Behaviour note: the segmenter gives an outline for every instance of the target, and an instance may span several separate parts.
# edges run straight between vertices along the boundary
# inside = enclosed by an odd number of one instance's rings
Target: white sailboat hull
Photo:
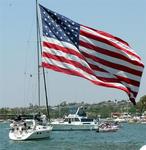
[[[20,129],[19,128],[14,130],[10,130],[9,134],[9,138],[12,140],[18,141],[29,140],[40,139],[49,138],[52,130],[52,126],[45,126],[39,125],[38,127],[37,125],[35,129],[33,129],[23,130],[23,131]]]

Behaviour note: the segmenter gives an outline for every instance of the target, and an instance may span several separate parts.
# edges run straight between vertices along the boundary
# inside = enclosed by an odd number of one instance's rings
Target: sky
[[[36,20],[35,7],[35,0],[0,0],[0,107],[22,107],[29,106],[30,103],[34,105],[38,105],[37,94],[37,61],[36,38],[36,25],[35,18]],[[44,6],[65,16],[81,24],[100,30],[110,33],[124,40],[129,43],[131,47],[135,50],[137,54],[141,56],[143,63],[146,64],[146,17],[145,13],[146,7],[146,0],[94,0],[90,1],[84,0],[38,0],[38,2]],[[49,103],[52,106],[59,104],[64,101],[71,102],[97,103],[102,101],[113,100],[127,100],[128,98],[127,94],[123,91],[117,89],[98,86],[83,78],[67,75],[50,70],[47,70],[46,74],[47,80]],[[138,95],[135,101],[137,101],[144,95],[146,95],[146,70],[144,70]],[[45,104],[44,96],[42,90],[41,94],[42,98],[41,101],[41,105]]]

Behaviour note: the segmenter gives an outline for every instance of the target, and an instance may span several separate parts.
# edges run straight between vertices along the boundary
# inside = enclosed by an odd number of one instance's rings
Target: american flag
[[[88,80],[97,85],[108,87],[116,88],[125,91],[128,95],[130,100],[135,104],[135,99],[138,93],[141,78],[144,67],[144,65],[141,61],[141,59],[128,44],[124,41],[108,33],[91,28],[80,24],[64,16],[50,10],[46,8],[39,4],[40,9],[42,24],[42,66],[56,71],[68,74],[82,77]]]

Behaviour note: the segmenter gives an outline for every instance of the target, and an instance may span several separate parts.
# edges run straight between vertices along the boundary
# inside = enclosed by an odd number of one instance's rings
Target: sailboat
[[[48,122],[46,117],[44,114],[40,115],[40,114],[31,119],[24,119],[20,117],[22,116],[18,116],[17,119],[13,120],[13,121],[10,125],[9,137],[11,140],[20,141],[29,140],[42,139],[50,137],[51,132],[53,127]],[[40,62],[39,58],[41,46],[39,38],[40,36],[39,24],[38,11],[38,4],[37,0],[36,1],[36,12],[37,36],[37,40],[38,58],[38,102],[40,107],[40,67],[39,62]],[[46,85],[45,75],[44,68],[42,68],[43,70],[44,87],[45,91],[46,101],[47,112],[49,120],[50,121],[49,111],[48,104],[47,92]]]

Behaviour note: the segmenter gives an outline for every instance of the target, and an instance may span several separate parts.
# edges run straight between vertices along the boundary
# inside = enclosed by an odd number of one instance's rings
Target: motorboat
[[[81,106],[82,107],[78,107],[76,112],[75,113],[71,113],[67,116],[65,116],[65,118],[61,120],[55,120],[51,122],[51,124],[53,127],[53,131],[64,131],[79,130],[97,130],[98,128],[98,121],[87,117],[86,113],[85,112],[83,107]]]
[[[28,140],[33,140],[37,139],[48,138],[50,137],[50,133],[52,130],[52,126],[45,124],[41,123],[34,119],[25,119],[27,120],[18,121],[14,121],[10,124],[10,128],[9,137],[11,140],[19,141]]]
[[[119,125],[115,123],[108,122],[104,122],[100,124],[99,125],[99,126],[98,130],[95,131],[99,132],[117,132],[115,131],[119,130]]]

